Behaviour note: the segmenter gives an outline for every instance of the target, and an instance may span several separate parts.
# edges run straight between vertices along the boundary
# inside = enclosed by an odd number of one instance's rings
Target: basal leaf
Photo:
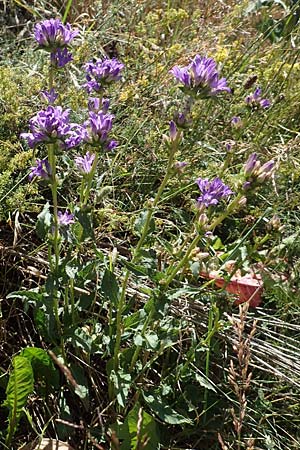
[[[10,374],[8,384],[6,390],[6,398],[3,405],[9,408],[8,429],[6,440],[6,444],[8,447],[17,428],[18,423],[21,416],[23,407],[26,405],[28,396],[33,392],[34,380],[33,370],[30,361],[26,358],[22,356],[14,356],[12,363],[12,370]]]
[[[183,416],[173,409],[163,400],[159,394],[155,393],[143,392],[143,396],[145,401],[152,411],[164,422],[173,425],[186,423],[191,424],[191,420]]]
[[[103,293],[113,304],[117,304],[118,299],[119,289],[117,281],[115,276],[114,273],[107,269],[105,272],[102,280],[101,289]]]
[[[52,359],[46,351],[40,348],[31,347],[27,347],[21,351],[20,356],[24,357],[29,360],[33,369],[35,378],[44,378],[48,384],[56,388],[58,387],[59,383],[59,374],[53,363]]]

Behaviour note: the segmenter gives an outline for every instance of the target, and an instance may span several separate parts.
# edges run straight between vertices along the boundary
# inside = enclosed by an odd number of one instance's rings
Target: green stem
[[[177,274],[183,267],[185,267],[190,259],[190,255],[201,239],[203,234],[197,233],[193,240],[186,251],[185,255],[179,262],[171,271],[170,275],[166,279],[163,284],[162,289],[162,293],[166,290]],[[228,206],[225,212],[216,218],[210,226],[205,230],[211,231],[215,229],[234,209],[237,205],[243,194],[239,194]],[[130,367],[131,371],[132,370],[138,358],[142,346],[137,346],[133,355]],[[152,319],[154,312],[154,306],[150,312],[145,321],[141,334],[142,336],[146,329],[148,325]],[[197,220],[199,215],[197,215],[196,220]]]
[[[52,244],[54,253],[54,265],[52,262],[52,273],[54,278],[52,294],[53,296],[53,300],[54,312],[58,330],[58,331],[61,336],[61,326],[59,318],[59,308],[58,301],[57,282],[58,278],[59,258],[60,251],[59,244],[59,233],[58,210],[57,188],[56,165],[56,157],[54,148],[53,144],[49,144],[48,149],[48,159],[51,169],[51,175],[50,180],[52,196],[53,206],[53,218],[54,220],[53,229],[54,227]],[[51,257],[52,260],[52,254]]]
[[[90,196],[90,192],[92,184],[93,179],[96,172],[98,160],[98,154],[96,151],[95,156],[91,170],[88,175],[86,179],[86,186],[83,197],[83,206],[86,206],[88,202]]]
[[[131,262],[134,263],[136,262],[139,256],[140,251],[148,234],[150,223],[155,209],[161,197],[163,191],[172,173],[174,157],[176,151],[178,147],[180,136],[176,140],[171,142],[170,151],[167,168],[165,175],[153,201],[151,205],[148,209],[146,218],[142,233],[133,254]],[[116,320],[116,339],[114,349],[113,364],[115,372],[117,372],[119,364],[119,355],[121,342],[122,328],[122,315],[126,296],[126,292],[128,281],[130,276],[130,272],[131,271],[127,270],[122,284],[122,288],[119,300],[118,305]]]

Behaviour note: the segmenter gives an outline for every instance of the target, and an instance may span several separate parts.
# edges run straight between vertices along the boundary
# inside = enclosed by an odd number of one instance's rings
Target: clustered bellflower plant
[[[170,287],[174,292],[190,270],[193,252],[230,215],[245,205],[247,192],[270,178],[275,166],[274,160],[262,165],[256,153],[251,155],[243,168],[239,183],[232,187],[226,172],[210,178],[198,177],[196,183],[200,191],[195,199],[190,230],[178,249],[170,252],[168,260],[163,268],[155,271],[154,278],[143,266],[143,257],[150,258],[149,237],[155,238],[155,215],[165,198],[163,194],[172,177],[179,175],[190,162],[176,160],[181,146],[185,145],[185,126],[192,126],[192,121],[187,116],[198,99],[218,98],[222,94],[231,92],[226,79],[220,77],[216,63],[213,59],[197,55],[186,67],[175,66],[171,71],[186,97],[186,109],[178,112],[168,125],[167,134],[162,137],[167,161],[158,189],[146,203],[135,224],[136,244],[125,264],[123,259],[120,271],[115,271],[116,260],[111,256],[108,262],[103,254],[103,274],[97,266],[88,276],[96,322],[103,317],[103,311],[107,311],[107,321],[100,336],[93,332],[87,338],[91,343],[94,335],[101,341],[101,358],[106,359],[108,394],[113,417],[119,417],[129,409],[130,403],[140,396],[142,380],[153,356],[154,362],[170,345],[174,336],[160,339],[161,323],[171,302]],[[124,65],[116,59],[103,58],[89,61],[83,66],[85,81],[81,88],[87,92],[88,109],[82,123],[71,122],[72,111],[60,105],[55,82],[56,71],[62,69],[71,58],[68,46],[79,33],[68,24],[64,25],[59,19],[50,19],[35,25],[34,36],[41,49],[50,52],[48,89],[41,92],[42,99],[47,105],[29,120],[29,132],[22,133],[21,137],[26,141],[28,146],[41,154],[30,171],[29,176],[33,183],[37,178],[50,187],[52,195],[52,205],[47,204],[39,217],[46,227],[45,238],[48,244],[50,273],[46,285],[47,305],[52,304],[48,316],[53,310],[56,327],[50,338],[67,366],[67,351],[70,335],[83,319],[76,321],[76,301],[80,299],[76,283],[81,281],[78,272],[84,273],[82,263],[94,250],[95,255],[100,253],[93,232],[95,225],[93,190],[98,188],[95,181],[98,165],[108,155],[104,152],[115,150],[118,144],[112,137],[114,115],[110,111],[110,100],[105,96],[107,87],[121,79]],[[151,287],[147,291],[147,305],[138,304],[133,317],[128,291],[129,280],[136,273],[149,277]],[[61,195],[63,180],[60,163],[65,152],[73,163],[72,173],[78,179],[78,191],[70,203],[66,204],[65,195]],[[217,306],[212,304],[208,337],[203,344],[208,347],[211,338],[219,325]],[[206,352],[205,375],[209,376],[209,352]],[[207,388],[203,401],[203,410],[208,409]],[[82,254],[91,241],[94,243],[89,246],[87,254]],[[135,320],[137,312],[140,319],[137,327]],[[124,321],[133,319],[134,327]],[[240,120],[237,116],[233,123],[239,124]],[[227,150],[232,155],[231,143]],[[129,395],[134,390],[140,395]],[[47,157],[42,153],[47,151]]]
[[[96,61],[94,65],[90,62],[86,66],[89,82],[94,75],[101,88],[94,89],[99,96],[89,98],[88,103],[89,108],[87,120],[80,124],[70,121],[71,110],[56,104],[59,96],[55,88],[55,71],[62,68],[73,59],[68,47],[80,31],[72,29],[70,24],[64,24],[58,19],[49,19],[37,24],[34,29],[34,36],[40,48],[50,53],[49,70],[49,89],[41,91],[41,97],[48,105],[43,109],[37,112],[29,121],[29,132],[21,133],[21,138],[25,140],[30,148],[37,149],[47,147],[48,157],[36,160],[36,165],[31,168],[29,178],[33,180],[39,178],[48,182],[51,188],[53,204],[52,224],[49,228],[49,243],[53,250],[50,263],[53,279],[57,279],[60,272],[60,255],[63,235],[59,229],[71,227],[76,221],[75,213],[66,209],[64,213],[59,208],[58,191],[61,183],[57,171],[57,160],[63,151],[67,151],[87,145],[91,148],[83,156],[77,155],[74,160],[74,165],[81,176],[81,185],[79,198],[81,208],[85,207],[89,201],[93,179],[97,168],[98,156],[101,150],[113,150],[117,145],[117,141],[108,138],[112,128],[114,116],[108,112],[110,100],[102,97],[103,90],[108,84],[119,80],[124,66],[115,59],[111,60]],[[59,300],[58,285],[56,281],[52,285],[52,295],[58,334],[61,334],[61,324],[59,316]]]

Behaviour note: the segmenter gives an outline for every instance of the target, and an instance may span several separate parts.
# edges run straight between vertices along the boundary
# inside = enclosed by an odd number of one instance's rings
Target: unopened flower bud
[[[249,181],[247,181],[243,183],[243,187],[242,185],[243,190],[249,190],[251,188],[251,184],[253,184]]]
[[[241,128],[243,124],[241,118],[239,116],[235,116],[231,119],[231,123],[232,127],[237,128]]]
[[[247,203],[247,199],[246,197],[242,197],[238,202],[238,207],[243,208]]]
[[[281,222],[280,218],[276,215],[274,215],[269,222],[267,226],[268,230],[269,229],[279,230],[281,227]]]
[[[258,159],[257,160],[257,155],[256,153],[252,153],[249,157],[245,165],[244,166],[244,172],[246,176],[251,176],[254,172],[260,168],[260,163]]]
[[[225,149],[226,147],[227,152],[230,152],[232,148],[232,144],[228,142],[228,143],[225,144]]]
[[[265,180],[270,178],[273,172],[274,167],[275,169],[275,164],[274,160],[270,160],[262,166],[260,168],[258,172],[257,179],[258,182],[264,182]]]
[[[200,214],[198,221],[199,225],[202,226],[206,225],[208,222],[208,218],[206,214],[205,213],[201,213],[203,214]]]
[[[171,119],[169,126],[169,131],[170,139],[171,141],[175,141],[176,140],[178,136],[178,132],[175,122],[172,120]]]

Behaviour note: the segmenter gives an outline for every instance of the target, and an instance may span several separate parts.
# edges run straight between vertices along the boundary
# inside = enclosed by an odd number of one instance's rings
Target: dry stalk
[[[230,409],[233,419],[233,424],[237,437],[237,450],[241,450],[242,446],[248,450],[254,450],[254,439],[250,438],[244,446],[242,440],[242,430],[246,413],[247,401],[247,391],[249,390],[251,381],[252,373],[249,369],[251,354],[251,342],[256,330],[257,321],[253,320],[251,331],[247,332],[246,327],[249,304],[245,303],[239,306],[239,318],[231,318],[231,322],[233,326],[236,335],[236,339],[233,344],[233,349],[237,356],[237,360],[235,364],[232,359],[230,360],[229,375],[229,382],[232,387],[238,402],[238,407]]]

